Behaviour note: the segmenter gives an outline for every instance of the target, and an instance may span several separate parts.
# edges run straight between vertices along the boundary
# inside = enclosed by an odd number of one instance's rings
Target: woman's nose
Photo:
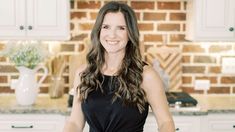
[[[115,38],[116,36],[116,30],[115,29],[111,29],[109,33],[109,37],[111,38]]]

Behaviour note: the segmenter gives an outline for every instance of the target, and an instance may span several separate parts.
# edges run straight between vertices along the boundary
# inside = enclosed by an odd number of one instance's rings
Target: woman
[[[139,33],[137,25],[137,22],[134,11],[127,5],[119,2],[109,2],[100,9],[94,26],[91,35],[92,48],[91,49],[87,56],[87,64],[79,68],[76,74],[74,85],[77,90],[77,94],[75,94],[71,115],[63,130],[66,132],[82,132],[86,120],[89,125],[91,132],[139,132],[143,131],[143,127],[148,113],[149,104],[154,113],[157,121],[160,132],[174,132],[174,125],[167,103],[166,98],[161,80],[152,67],[148,66],[141,60],[141,56],[139,48]]]

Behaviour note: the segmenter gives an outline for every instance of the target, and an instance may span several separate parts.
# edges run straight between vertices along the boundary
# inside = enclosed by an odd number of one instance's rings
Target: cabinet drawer
[[[208,132],[235,132],[235,114],[219,114],[221,115],[217,114],[218,115],[214,114],[210,114],[212,115],[208,115]]]
[[[25,122],[21,121],[1,121],[0,124],[0,130],[32,130],[30,131],[35,130],[56,130],[57,128],[57,124],[59,124],[55,121],[53,122],[39,121],[40,122],[32,121],[23,121]]]
[[[60,115],[20,115],[22,114],[18,115],[17,114],[15,115],[0,115],[0,132],[62,132],[65,120],[65,117],[64,117]]]
[[[201,128],[200,124],[201,120],[200,122],[201,119],[200,118],[202,117],[198,116],[173,116],[173,120],[174,119],[176,132],[200,132],[200,126]]]
[[[222,131],[220,132],[224,131],[222,132],[227,131],[231,132],[229,131],[233,132],[232,131],[234,132],[235,130],[235,121],[212,121],[214,122],[210,121],[209,124],[210,130],[213,131],[220,131],[218,132]]]

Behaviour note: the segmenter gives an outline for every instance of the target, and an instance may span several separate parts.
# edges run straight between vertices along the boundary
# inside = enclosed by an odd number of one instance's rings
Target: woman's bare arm
[[[74,93],[73,104],[71,114],[70,116],[66,122],[65,126],[64,127],[64,132],[82,132],[85,125],[85,120],[81,107],[81,101],[79,99],[79,88],[78,91],[75,90],[73,91],[77,91]],[[75,74],[75,77],[73,87],[75,89],[77,89],[77,87],[80,83],[80,74],[85,68],[84,64],[83,66],[79,67],[79,68]]]
[[[147,95],[147,99],[149,103],[157,121],[160,132],[175,132],[175,129],[173,120],[170,112],[169,109],[165,93],[161,79],[159,75],[155,72],[153,68],[149,66],[145,66],[144,68],[143,79],[143,85],[142,85]]]

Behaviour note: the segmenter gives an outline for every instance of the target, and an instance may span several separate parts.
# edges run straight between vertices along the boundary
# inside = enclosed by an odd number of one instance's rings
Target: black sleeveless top
[[[116,101],[112,102],[112,98],[116,89],[118,85],[117,85],[115,80],[116,76],[112,76],[102,75],[101,79],[103,80],[102,87],[104,91],[103,90],[103,94],[100,89],[90,92],[87,99],[83,102],[82,103],[82,110],[84,114],[86,120],[89,125],[90,129],[90,132],[143,132],[143,127],[148,114],[148,110],[149,106],[146,102],[145,109],[141,114],[136,106],[131,106],[123,105],[123,102],[119,97]]]

